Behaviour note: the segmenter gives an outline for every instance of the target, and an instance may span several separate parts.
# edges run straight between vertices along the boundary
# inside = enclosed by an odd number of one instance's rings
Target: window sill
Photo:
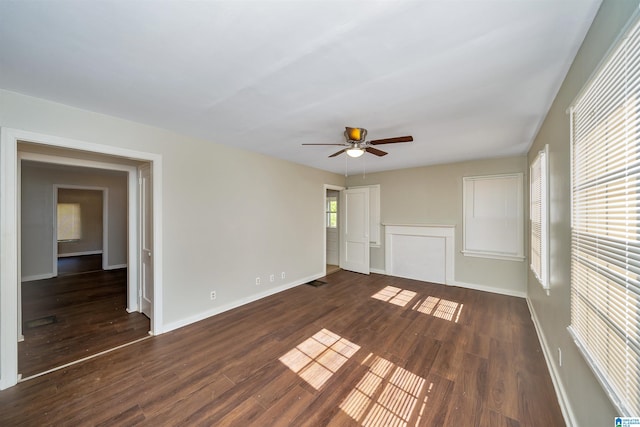
[[[502,260],[515,261],[523,262],[526,259],[523,255],[514,255],[497,253],[487,252],[473,251],[463,250],[462,253],[465,256],[483,258]]]

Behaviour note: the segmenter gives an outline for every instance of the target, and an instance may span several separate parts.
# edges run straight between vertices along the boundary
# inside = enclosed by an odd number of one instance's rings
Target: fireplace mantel
[[[455,225],[429,224],[409,224],[385,223],[385,270],[388,275],[408,278],[430,282],[454,285],[455,231]]]

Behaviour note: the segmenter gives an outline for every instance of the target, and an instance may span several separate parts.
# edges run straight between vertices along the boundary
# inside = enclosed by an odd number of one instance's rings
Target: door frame
[[[326,266],[327,236],[326,217],[327,195],[327,190],[332,190],[341,191],[347,188],[343,186],[334,185],[330,184],[324,184],[323,195],[322,199],[323,203],[322,211],[323,213],[322,217],[323,221],[322,224],[323,236],[323,263],[322,270],[325,276],[327,275]],[[339,202],[338,209],[338,218],[342,217],[341,216],[341,205]]]
[[[54,229],[53,238],[53,265],[52,269],[54,278],[58,275],[58,264],[57,217],[58,190],[62,189],[73,190],[79,190],[100,191],[102,196],[102,269],[105,270],[109,269],[108,256],[108,188],[106,187],[59,184],[53,184],[53,225]],[[24,160],[20,154],[19,152],[20,159]],[[21,182],[21,177],[18,178]],[[120,266],[115,267],[119,268]]]
[[[143,169],[149,169],[149,179],[153,184],[153,170],[148,163],[136,167],[138,175],[138,191],[137,196],[139,209],[137,210],[139,228],[138,233],[139,244],[138,257],[139,262],[138,277],[138,283],[136,299],[138,306],[138,311],[146,315],[150,318],[153,318],[153,302],[154,298],[153,295],[150,306],[146,311],[143,302],[145,295],[145,284],[146,272],[144,263],[145,255],[146,219],[147,218],[145,208],[152,210],[151,214],[153,217],[153,192],[151,192],[151,202],[150,206],[146,202],[145,186],[143,180]],[[151,236],[152,241],[149,256],[151,257],[152,267],[155,265],[155,255],[153,252],[153,220],[151,226],[152,231]],[[151,274],[153,275],[153,269]]]
[[[0,131],[0,321],[0,391],[18,383],[19,291],[21,281],[20,260],[20,195],[19,191],[20,173],[20,162],[17,144],[22,141],[58,148],[63,148],[113,156],[126,159],[151,163],[153,175],[152,189],[153,193],[153,248],[158,260],[162,260],[162,155],[138,151],[15,129],[2,127]],[[134,172],[128,172],[129,205],[128,210],[129,231],[128,242],[128,255],[129,275],[134,269],[133,283],[138,283],[137,274],[139,259],[139,250],[137,212],[139,208],[137,198],[137,169],[133,166]],[[151,335],[157,335],[163,333],[162,290],[162,263],[157,261],[154,265],[154,284],[153,317],[151,321]],[[105,163],[78,159],[66,159],[86,166],[91,165],[100,168],[104,168]],[[139,286],[129,286],[137,290]]]

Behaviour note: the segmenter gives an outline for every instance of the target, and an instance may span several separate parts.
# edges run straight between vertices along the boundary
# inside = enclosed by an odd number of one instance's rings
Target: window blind
[[[545,150],[539,152],[530,167],[530,231],[531,249],[530,254],[531,264],[530,266],[535,276],[545,290],[549,288],[548,279],[548,237],[548,233],[547,229],[548,225],[547,212],[548,199],[547,194],[547,149],[545,145]]]
[[[79,203],[57,203],[57,241],[68,241],[81,239],[82,234],[81,213],[81,207]]]
[[[572,228],[571,285],[571,324],[569,329],[581,351],[622,415],[633,416],[640,414],[640,155],[640,26],[637,20],[600,68],[571,109],[572,154]]]
[[[466,256],[480,257],[518,261],[525,261],[524,242],[524,226],[523,173],[518,173],[486,176],[473,176],[463,177],[463,249],[462,253]]]

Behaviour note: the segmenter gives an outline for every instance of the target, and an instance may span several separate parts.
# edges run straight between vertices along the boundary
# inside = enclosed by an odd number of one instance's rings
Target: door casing
[[[153,251],[157,259],[162,259],[162,155],[143,152],[128,149],[3,127],[0,131],[0,208],[0,390],[13,386],[18,382],[18,360],[17,353],[19,334],[18,321],[19,317],[20,259],[20,208],[19,195],[20,165],[18,147],[20,141],[29,142],[57,148],[63,148],[113,156],[150,163],[153,171]],[[130,225],[129,230],[128,264],[130,269],[136,271],[132,283],[137,283],[137,270],[139,262],[139,245],[137,215],[138,211],[137,190],[137,171],[134,166],[128,175],[129,205],[128,220]],[[162,333],[162,263],[156,262],[153,267],[154,283],[153,317],[151,321],[151,334],[156,335]],[[64,163],[105,169],[105,163],[90,160],[72,159],[39,154],[35,155],[55,158]],[[130,294],[128,298],[130,305],[132,298]]]
[[[153,212],[152,207],[153,194],[151,190],[152,176],[151,165],[145,164],[138,168],[139,178],[139,232],[140,250],[139,293],[138,297],[139,305],[139,310],[149,318],[153,318],[153,267],[154,263],[153,242],[153,225],[152,216]]]

